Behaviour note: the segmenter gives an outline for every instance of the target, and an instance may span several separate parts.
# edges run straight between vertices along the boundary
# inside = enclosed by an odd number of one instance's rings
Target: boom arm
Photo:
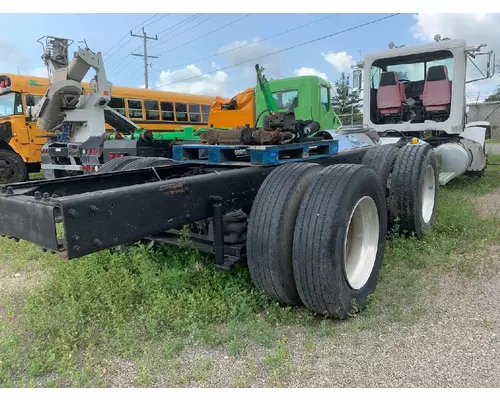
[[[259,66],[259,64],[256,64],[255,67],[257,75],[257,80],[260,87],[263,93],[267,108],[271,112],[278,112],[278,107],[273,97],[272,92],[270,88],[267,80],[263,74],[264,68]]]
[[[33,115],[37,120],[39,128],[46,131],[54,131],[64,124],[70,126],[70,141],[82,142],[93,136],[101,136],[105,131],[105,122],[119,121],[132,131],[139,128],[107,106],[111,98],[111,83],[107,80],[101,53],[94,53],[87,48],[83,49],[79,48],[74,54],[74,58],[68,63],[69,40],[47,36],[42,58],[48,69],[51,76],[51,82],[45,95],[34,108]],[[90,85],[90,93],[85,93],[81,82],[92,67],[96,74]],[[116,114],[113,118],[109,118],[109,113]],[[108,119],[104,115],[108,113]]]

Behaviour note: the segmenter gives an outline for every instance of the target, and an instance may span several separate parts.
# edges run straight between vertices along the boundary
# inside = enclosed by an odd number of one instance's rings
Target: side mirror
[[[33,117],[32,116],[32,107],[30,106],[28,107],[27,108],[27,119],[28,121],[32,121]]]
[[[353,89],[361,90],[362,88],[362,70],[358,69],[357,69],[353,71]]]

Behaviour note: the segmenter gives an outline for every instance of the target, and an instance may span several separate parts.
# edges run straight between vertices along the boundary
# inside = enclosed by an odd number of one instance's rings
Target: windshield
[[[407,64],[391,65],[387,66],[387,71],[396,71],[399,80],[408,80],[413,82],[418,81],[423,81],[425,78],[425,63],[413,63],[411,64]]]
[[[19,93],[11,92],[6,94],[0,95],[0,118],[5,117],[12,115],[18,114],[22,114],[22,110],[21,97]]]
[[[294,103],[294,107],[298,107],[298,91],[296,90],[289,90],[285,91],[281,91],[273,92],[273,94],[272,94],[278,108],[279,109],[284,109],[282,108],[288,109],[291,104]]]
[[[426,72],[430,66],[445,65],[448,70],[448,76],[451,81],[453,78],[453,71],[454,61],[453,57],[443,59],[424,62],[420,62],[399,64],[387,65],[385,71],[392,71],[396,72],[399,81],[422,82],[425,80]],[[375,65],[371,66],[371,88],[378,88],[381,73],[383,69]]]

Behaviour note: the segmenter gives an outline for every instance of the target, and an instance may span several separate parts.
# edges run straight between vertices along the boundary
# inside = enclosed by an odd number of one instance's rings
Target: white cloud
[[[250,42],[244,39],[243,41],[235,40],[219,49],[218,53],[223,60],[229,65],[237,65],[243,69],[242,80],[246,87],[255,86],[255,65],[258,64],[264,67],[266,77],[271,78],[278,78],[282,77],[281,64],[281,59],[277,54],[267,55],[279,49],[264,45],[261,43],[257,43],[261,38],[256,37]]]
[[[352,56],[347,54],[347,52],[337,52],[339,53],[330,52],[326,53],[322,52],[321,54],[325,60],[335,68],[339,72],[350,71],[352,67],[355,63]]]
[[[212,74],[202,74],[202,71],[195,65],[191,64],[182,69],[162,71],[159,77],[159,81],[154,85],[160,90],[194,94],[217,95],[223,95],[227,92],[228,76],[224,71],[217,71]]]
[[[165,70],[160,73],[159,78],[153,86],[161,90],[196,94],[217,95],[229,98],[247,88],[255,86],[255,64],[261,64],[265,69],[265,74],[268,79],[282,77],[279,58],[275,56],[263,57],[277,49],[257,43],[259,39],[255,37],[252,41],[242,40],[244,41],[235,40],[219,49],[218,54],[227,66],[238,64],[237,68],[231,69],[231,79],[218,62],[211,61],[212,72],[203,74],[199,67],[193,64],[177,70]]]
[[[314,68],[308,67],[302,67],[300,68],[295,70],[295,74],[298,76],[309,76],[311,75],[318,76],[328,81],[330,81],[329,80],[328,76],[324,73],[319,71]]]
[[[433,14],[421,13],[414,16],[415,23],[411,28],[414,37],[425,42],[433,41],[434,35],[439,34],[443,37],[448,37],[452,39],[462,39],[466,41],[468,45],[478,46],[481,44],[488,44],[483,50],[494,50],[497,55],[497,63],[500,55],[500,36],[498,33],[498,27],[500,24],[500,14]],[[467,92],[468,100],[475,99],[479,93],[480,100],[490,93],[496,86],[500,84],[500,78],[498,75],[490,79],[467,84]],[[475,79],[481,76],[480,72],[469,62],[467,67],[468,71],[468,79]],[[485,71],[485,65],[486,57],[480,55],[475,61],[482,71]],[[500,72],[497,66],[496,73]]]

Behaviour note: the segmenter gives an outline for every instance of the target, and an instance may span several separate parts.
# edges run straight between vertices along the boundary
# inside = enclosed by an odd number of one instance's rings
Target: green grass
[[[44,179],[44,175],[43,171],[39,171],[41,172],[31,173],[29,175],[29,180],[35,180]]]
[[[500,143],[500,138],[494,138],[492,139],[487,139],[486,142],[487,144],[492,143],[490,144],[496,143]]]
[[[105,251],[67,262],[23,242],[0,240],[5,274],[20,273],[27,276],[37,271],[45,278],[21,295],[4,298],[0,310],[0,386],[110,386],[106,362],[117,357],[134,361],[138,367],[133,383],[138,386],[150,386],[159,370],[169,371],[172,385],[184,386],[194,382],[205,384],[212,365],[202,358],[196,359],[187,371],[181,368],[180,357],[185,351],[196,349],[225,349],[227,356],[251,359],[250,347],[262,349],[263,356],[258,368],[266,371],[272,384],[282,385],[293,370],[288,340],[297,332],[305,333],[303,350],[309,358],[320,350],[315,343],[316,334],[326,340],[344,329],[355,331],[383,329],[390,324],[411,324],[425,316],[426,304],[423,297],[448,268],[473,278],[475,264],[451,262],[458,253],[475,254],[487,245],[500,241],[500,223],[494,219],[480,220],[469,199],[473,196],[489,193],[500,186],[500,168],[492,164],[482,179],[460,178],[440,190],[439,215],[433,230],[422,240],[395,238],[387,242],[387,250],[377,289],[367,309],[355,318],[340,322],[312,315],[302,308],[283,307],[268,299],[254,287],[246,268],[240,266],[230,273],[213,269],[213,257],[183,248],[135,246],[124,252]],[[238,376],[235,385],[245,385],[246,377]]]

